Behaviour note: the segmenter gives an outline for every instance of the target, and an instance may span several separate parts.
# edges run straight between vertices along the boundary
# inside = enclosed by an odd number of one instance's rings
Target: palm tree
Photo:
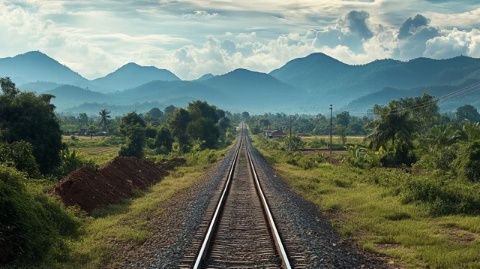
[[[106,131],[108,126],[109,120],[111,118],[110,113],[111,112],[105,109],[103,109],[99,112],[100,120],[100,126],[101,126],[103,131]]]
[[[368,137],[371,142],[371,146],[376,149],[383,147],[387,147],[389,142],[391,142],[391,146],[395,147],[397,142],[399,144],[411,145],[415,128],[415,122],[411,118],[408,112],[399,112],[389,106],[384,108],[379,108],[375,111],[380,117],[373,122],[373,132]]]

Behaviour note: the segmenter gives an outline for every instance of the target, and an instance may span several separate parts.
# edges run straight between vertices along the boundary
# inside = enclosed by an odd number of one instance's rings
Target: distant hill
[[[91,102],[103,102],[107,101],[107,96],[103,94],[74,86],[70,85],[63,85],[51,90],[44,93],[50,94],[55,96],[53,103],[58,109],[63,110],[70,107],[77,106],[84,103]]]
[[[159,69],[155,67],[151,66],[141,66],[135,63],[128,63],[115,71],[109,74],[104,77],[98,78],[92,81],[93,84],[99,88],[104,89],[110,91],[118,91],[126,89],[134,88],[146,83],[153,81],[159,80],[164,81],[178,81],[180,80],[176,75],[169,71],[165,69]]]
[[[27,83],[40,81],[47,82],[51,82],[59,84],[88,85],[88,80],[83,77],[66,66],[61,64],[60,63],[39,51],[32,51],[12,57],[2,58],[0,60],[0,76],[2,77],[9,76],[17,85],[21,85]]]
[[[229,98],[217,90],[205,85],[189,81],[153,81],[135,88],[116,93],[110,96],[119,104],[128,104],[138,102],[140,103],[150,101],[160,101],[168,104],[174,100],[185,100],[191,101],[197,99],[218,103]]]
[[[52,90],[60,86],[60,84],[52,82],[49,82],[39,81],[37,82],[32,82],[23,84],[18,86],[19,89],[26,91],[32,91],[38,93],[42,93],[47,91]]]
[[[306,57],[292,60],[280,68],[269,73],[274,77],[283,82],[300,87],[312,94],[312,100],[315,104],[325,106],[332,103],[342,106],[355,99],[381,90],[386,87],[409,89],[410,88],[440,85],[454,85],[464,82],[466,78],[472,79],[479,78],[480,60],[473,58],[462,56],[444,60],[436,60],[424,58],[420,58],[405,62],[393,60],[379,60],[363,65],[347,65],[321,53],[315,53]]]
[[[427,87],[422,87],[410,89],[385,88],[380,91],[363,96],[352,101],[345,107],[342,109],[350,111],[354,114],[359,112],[361,113],[371,108],[376,104],[383,105],[387,104],[389,101],[402,98],[419,96],[425,94],[429,94],[440,98],[438,103],[442,111],[452,111],[465,104],[470,104],[480,108],[480,80],[469,80],[454,86],[446,85]]]
[[[195,80],[198,81],[202,81],[207,80],[214,77],[214,75],[210,73],[208,73],[203,75],[197,79]]]
[[[96,103],[94,102],[90,103],[86,103],[66,109],[62,110],[62,113],[69,114],[77,115],[80,113],[86,113],[89,115],[97,116],[99,111],[102,109],[105,109],[111,112],[111,115],[116,116],[123,115],[133,111],[140,113],[144,113],[155,107],[162,109],[168,105],[154,101],[156,102],[133,103],[128,105],[114,105],[106,102],[100,103]]]
[[[231,97],[222,103],[236,111],[249,110],[252,111],[265,112],[269,111],[278,112],[284,111],[285,112],[292,111],[292,108],[298,105],[301,100],[306,97],[304,91],[293,86],[284,83],[267,74],[243,69],[237,69],[223,75],[216,76],[207,80],[198,82],[216,89],[225,95]]]
[[[87,110],[108,106],[117,111],[128,111],[128,109],[143,109],[150,104],[173,105],[182,106],[193,100],[204,100],[233,112],[248,111],[254,113],[275,112],[296,113],[313,113],[326,112],[330,103],[337,110],[365,111],[377,104],[384,104],[393,99],[429,93],[439,97],[448,94],[476,81],[480,81],[480,59],[461,56],[449,59],[439,60],[420,58],[404,62],[390,59],[378,60],[362,65],[349,65],[321,53],[315,53],[305,57],[291,60],[283,66],[267,74],[240,68],[222,75],[206,74],[195,80],[183,81],[167,70],[130,63],[101,78],[90,81],[45,54],[37,51],[0,59],[0,76],[10,76],[21,89],[56,95],[54,102],[59,112]],[[480,107],[480,96],[472,91],[471,95],[457,95],[440,105],[443,110],[452,110],[466,102]]]

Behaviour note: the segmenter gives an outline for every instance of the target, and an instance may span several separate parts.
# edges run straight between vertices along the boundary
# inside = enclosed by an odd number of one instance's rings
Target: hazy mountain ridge
[[[316,53],[290,61],[283,66],[267,74],[240,68],[221,75],[206,74],[196,80],[184,81],[168,70],[142,66],[132,63],[126,64],[106,76],[90,81],[55,60],[40,52],[29,52],[18,56],[0,59],[0,75],[12,77],[21,89],[48,93],[56,96],[54,102],[60,111],[77,111],[82,108],[87,109],[102,106],[109,106],[119,111],[143,107],[149,104],[173,105],[183,105],[195,99],[204,100],[231,111],[238,112],[246,110],[257,113],[274,112],[317,113],[326,109],[330,103],[338,109],[349,109],[353,111],[367,111],[376,103],[385,103],[392,99],[417,95],[427,92],[437,96],[441,96],[480,79],[480,59],[462,56],[443,60],[420,58],[404,62],[390,59],[378,60],[362,65],[349,65],[321,53]],[[443,109],[454,109],[454,105],[463,102],[473,102],[477,105],[472,98],[459,98],[446,104],[440,104]],[[28,69],[22,70],[26,65],[30,65]]]
[[[51,82],[59,84],[66,84],[83,85],[89,82],[88,80],[76,72],[75,72],[68,67],[62,64],[39,51],[32,51],[12,57],[2,58],[0,60],[0,76],[9,76],[13,81],[19,85],[27,83],[42,81],[45,82]]]
[[[454,85],[464,82],[466,78],[479,78],[480,60],[473,58],[462,56],[444,60],[436,60],[425,58],[418,58],[405,62],[389,59],[376,61],[362,65],[349,65],[333,60],[329,57],[322,54],[316,53],[303,58],[292,60],[280,68],[269,73],[283,82],[300,87],[313,94],[323,106],[333,103],[342,106],[353,100],[378,91],[386,87],[406,89],[425,86]]]
[[[91,82],[96,86],[110,92],[117,91],[127,89],[134,88],[146,83],[157,80],[168,81],[176,81],[180,80],[177,76],[168,70],[164,69],[160,69],[153,66],[141,66],[135,63],[128,63],[111,73],[110,73],[103,77],[95,79]]]

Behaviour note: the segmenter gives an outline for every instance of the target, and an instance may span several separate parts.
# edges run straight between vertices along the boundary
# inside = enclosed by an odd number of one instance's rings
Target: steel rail
[[[248,144],[248,138],[246,134],[244,125],[242,123],[241,135],[234,155],[234,159],[229,169],[228,176],[215,210],[200,249],[196,257],[193,269],[200,269],[203,265],[207,257],[215,233],[220,221],[221,217],[232,182],[242,146],[245,145],[245,150],[250,172],[253,178],[256,191],[261,203],[263,213],[267,222],[269,231],[282,264],[282,268],[286,269],[290,269],[292,268],[274,220],[266,198],[260,183],[259,179],[251,154],[250,148]]]
[[[215,230],[219,223],[221,213],[224,207],[227,195],[230,188],[234,173],[235,168],[243,142],[243,124],[237,148],[234,157],[234,159],[229,170],[228,176],[220,198],[217,205],[212,218],[209,225],[208,229],[199,252],[197,256],[194,264],[193,269],[200,269],[207,255],[209,246],[214,235]]]
[[[277,228],[267,201],[259,180],[251,154],[250,148],[246,145],[247,158],[250,165],[250,169],[253,176],[258,195],[260,198],[263,210],[269,226],[278,253],[282,262],[282,268],[287,269],[292,269],[289,259]],[[248,138],[244,139],[247,140]]]

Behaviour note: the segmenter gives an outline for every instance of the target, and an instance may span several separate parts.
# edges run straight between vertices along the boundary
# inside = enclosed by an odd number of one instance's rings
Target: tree
[[[153,108],[147,112],[146,115],[146,119],[151,122],[155,125],[158,125],[162,118],[163,118],[164,114],[159,108]]]
[[[44,174],[52,172],[60,163],[60,152],[62,147],[60,126],[54,112],[54,107],[50,102],[53,95],[42,95],[38,96],[33,93],[20,92],[8,78],[0,79],[3,93],[0,97],[0,140],[7,143],[12,143],[18,141],[25,141],[31,144],[34,157],[39,166],[40,172]]]
[[[194,140],[201,141],[202,145],[208,148],[212,148],[216,146],[220,135],[219,129],[212,120],[205,118],[199,118],[192,121],[188,124],[187,131],[188,135]]]
[[[131,112],[121,119],[120,131],[126,138],[126,145],[122,146],[119,153],[120,156],[130,156],[139,158],[143,158],[144,154],[144,148],[146,140],[145,129],[146,129],[146,125],[143,119],[135,112]]]
[[[87,114],[85,113],[80,113],[78,118],[80,126],[84,128],[87,128],[89,123],[89,118]]]
[[[476,122],[480,122],[480,115],[477,109],[471,105],[465,105],[458,108],[457,107],[456,114],[457,120],[462,121],[467,120],[465,121]]]
[[[349,112],[345,111],[341,113],[337,115],[336,114],[337,131],[342,140],[342,144],[345,144],[346,142],[347,129],[350,122],[350,116]]]
[[[172,137],[169,129],[165,127],[161,127],[157,134],[155,141],[155,145],[157,152],[162,153],[168,153],[172,151],[173,138]]]
[[[250,116],[250,114],[249,113],[245,111],[246,112],[242,112],[242,119],[244,120],[248,120]]]
[[[176,139],[179,144],[180,148],[180,151],[186,151],[186,150],[188,146],[188,142],[187,127],[190,121],[190,116],[188,111],[182,108],[176,110],[173,114],[171,119],[169,122],[170,130],[172,130],[172,134]]]
[[[387,107],[375,106],[374,111],[378,118],[372,122],[373,132],[368,137],[371,143],[370,144],[374,149],[378,149],[381,147],[387,149],[387,154],[383,157],[381,161],[384,166],[396,166],[401,164],[410,165],[415,161],[415,157],[412,152],[413,146],[413,139],[416,126],[416,122],[411,117],[408,111],[399,111],[393,103],[390,103]]]
[[[164,115],[166,119],[168,119],[172,117],[175,112],[177,108],[175,107],[176,106],[171,105],[167,106],[164,110]]]
[[[100,119],[99,123],[102,128],[103,131],[107,131],[107,126],[108,128],[109,121],[111,117],[110,115],[110,111],[105,110],[107,109],[102,109],[99,113]]]
[[[11,97],[15,97],[19,92],[15,85],[10,79],[11,78],[7,77],[5,78],[0,78],[0,85],[3,92],[5,96]]]

